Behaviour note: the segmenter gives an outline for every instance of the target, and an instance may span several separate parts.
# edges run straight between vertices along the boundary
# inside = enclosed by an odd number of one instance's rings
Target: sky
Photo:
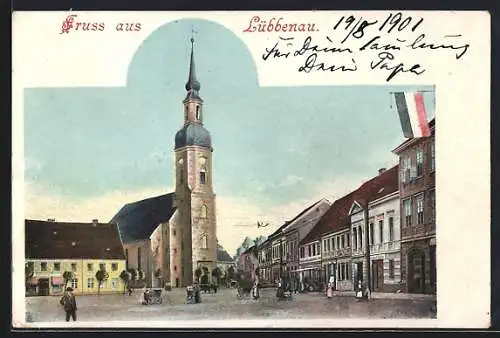
[[[179,20],[165,25],[151,34],[137,50],[129,66],[126,87],[29,88],[25,90],[25,200],[26,218],[84,222],[97,218],[101,221],[109,221],[124,204],[174,191],[173,159],[174,137],[183,124],[182,101],[186,94],[184,86],[188,78],[191,28],[196,27],[195,56],[197,77],[201,84],[200,96],[204,99],[204,126],[211,132],[213,148],[213,176],[214,190],[217,195],[217,236],[221,243],[232,255],[246,236],[266,235],[319,199],[326,198],[333,202],[377,174],[378,168],[394,166],[399,159],[390,152],[404,140],[392,92],[433,89],[425,86],[342,86],[260,87],[253,59],[244,43],[230,31],[215,23],[202,20]],[[434,97],[431,93],[424,93],[429,118],[433,117]],[[269,222],[270,227],[256,228],[257,220]]]

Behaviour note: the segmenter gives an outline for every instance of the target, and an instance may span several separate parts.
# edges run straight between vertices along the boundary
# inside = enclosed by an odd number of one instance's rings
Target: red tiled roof
[[[273,239],[283,232],[282,231],[285,229],[285,228],[296,220],[298,219],[310,210],[315,206],[321,202],[321,200],[319,200],[306,208],[303,210],[293,218],[291,220],[287,221],[282,225],[274,232],[270,235],[267,237],[272,240]]]
[[[300,244],[308,243],[317,240],[324,234],[335,232],[348,228],[350,224],[350,219],[349,212],[352,205],[355,201],[363,205],[370,202],[392,193],[399,189],[399,173],[398,169],[399,165],[397,165],[392,168],[385,171],[368,181],[364,183],[356,190],[335,201],[329,209],[324,214],[316,225],[310,232],[301,242]]]
[[[124,252],[117,225],[112,223],[69,223],[34,220],[25,220],[25,258],[31,259],[125,259]]]

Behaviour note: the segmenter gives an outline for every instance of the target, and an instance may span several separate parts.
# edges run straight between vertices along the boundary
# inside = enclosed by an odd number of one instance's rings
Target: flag
[[[395,92],[395,97],[396,105],[399,115],[404,136],[408,138],[427,137],[431,135],[424,103],[422,92]]]

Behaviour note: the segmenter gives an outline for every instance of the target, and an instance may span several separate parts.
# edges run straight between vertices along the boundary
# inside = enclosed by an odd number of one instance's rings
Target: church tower
[[[203,271],[208,271],[208,277],[216,266],[217,254],[215,195],[213,191],[212,156],[213,151],[210,134],[203,126],[203,101],[199,95],[200,84],[196,77],[194,55],[194,39],[191,38],[191,52],[188,81],[185,86],[187,94],[183,102],[184,124],[175,137],[175,174],[176,178],[175,197],[175,203],[178,215],[170,231],[171,255],[171,269],[173,278],[172,282],[179,286],[191,285],[195,279],[195,272],[198,267]]]

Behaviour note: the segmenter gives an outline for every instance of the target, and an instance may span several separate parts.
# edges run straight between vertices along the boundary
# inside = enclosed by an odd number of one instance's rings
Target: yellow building
[[[64,290],[65,285],[73,288],[77,295],[92,294],[97,294],[99,289],[96,273],[100,270],[106,271],[107,279],[101,282],[100,290],[101,294],[123,292],[125,285],[119,275],[126,269],[125,256],[116,224],[98,223],[96,219],[91,223],[62,223],[51,220],[47,221],[26,220],[26,250],[25,254],[26,290],[26,295],[60,295]],[[65,273],[70,279],[64,280]]]

